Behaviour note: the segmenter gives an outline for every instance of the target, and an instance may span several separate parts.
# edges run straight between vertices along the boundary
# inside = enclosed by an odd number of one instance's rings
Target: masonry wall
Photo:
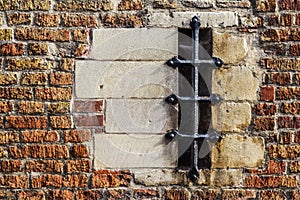
[[[0,158],[0,197],[4,199],[224,199],[299,199],[300,145],[299,89],[300,49],[299,41],[300,3],[296,0],[258,0],[254,1],[240,0],[217,0],[147,1],[55,0],[10,0],[0,2],[0,41],[1,68],[0,79]],[[95,158],[100,147],[94,140],[107,132],[108,116],[109,97],[94,97],[85,102],[86,96],[76,97],[76,70],[95,55],[93,50],[97,49],[95,33],[107,29],[113,33],[118,28],[127,29],[146,27],[168,29],[187,28],[190,18],[195,15],[200,16],[201,28],[211,28],[213,33],[213,55],[222,58],[225,63],[224,67],[213,72],[212,91],[224,97],[224,102],[212,108],[212,125],[224,135],[221,142],[213,146],[211,155],[212,165],[211,169],[200,169],[200,179],[195,183],[189,182],[186,170],[176,170],[176,164],[167,167],[132,169],[108,168],[95,164]],[[100,49],[109,55],[113,50]],[[163,64],[161,59],[154,68]],[[141,99],[149,97],[139,96]]]

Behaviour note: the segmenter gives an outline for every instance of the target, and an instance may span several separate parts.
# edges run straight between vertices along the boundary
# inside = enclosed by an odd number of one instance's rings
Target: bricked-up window
[[[178,54],[180,59],[190,60],[192,57],[193,46],[192,41],[192,29],[179,29],[178,40]],[[194,67],[188,64],[178,68],[180,75],[178,80],[179,90],[179,96],[193,96],[193,90],[187,90],[186,84],[184,82],[188,81],[193,86],[193,81]],[[212,54],[212,29],[200,29],[199,34],[199,41],[200,45],[199,54],[199,59],[210,59]],[[199,104],[199,133],[205,133],[208,131],[211,120],[211,106],[209,101],[200,101]],[[185,144],[181,144],[187,142],[184,140],[178,140],[178,152],[186,151],[178,158],[178,167],[184,169],[190,168],[192,164],[193,156],[192,150],[192,145],[187,148]],[[205,144],[207,140],[200,139],[198,142],[199,151],[202,151],[203,151],[203,156],[200,152],[200,155],[198,165],[199,168],[210,168],[211,164],[210,151],[207,149],[209,145]],[[207,96],[211,95],[208,88],[211,88],[211,81],[204,81],[204,78],[207,78],[207,80],[211,80],[211,71],[209,71],[200,74],[199,79],[199,96]],[[181,116],[178,122],[181,130],[185,132],[193,132],[193,118],[192,120],[193,115],[191,112],[189,116]],[[181,109],[190,109],[193,103],[185,101],[180,104]],[[185,117],[189,119],[183,121],[189,121],[191,123],[180,124],[180,122],[184,120],[181,117]],[[208,70],[212,67],[208,67],[203,70]],[[205,68],[204,64],[199,67]],[[201,74],[207,76],[202,78]]]

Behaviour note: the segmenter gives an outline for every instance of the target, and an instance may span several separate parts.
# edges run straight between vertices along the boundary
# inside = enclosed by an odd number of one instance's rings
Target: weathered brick
[[[70,116],[50,116],[50,124],[52,128],[57,129],[62,129],[71,128],[72,126],[72,117]]]
[[[294,73],[293,81],[296,85],[300,85],[300,73],[296,73],[295,75]]]
[[[289,168],[292,173],[299,173],[300,171],[300,161],[294,161],[289,164]]]
[[[12,40],[13,33],[12,29],[0,29],[0,41],[7,41]]]
[[[112,5],[111,1],[95,0],[67,0],[58,2],[54,5],[54,9],[58,11],[97,11],[102,10],[107,11],[112,9]]]
[[[25,162],[26,172],[52,172],[59,173],[63,172],[63,167],[64,165],[62,161],[56,160],[29,160]]]
[[[46,59],[34,58],[22,58],[14,59],[8,58],[7,61],[7,70],[17,71],[24,70],[44,70],[54,68],[54,63],[50,61],[44,60]]]
[[[258,188],[268,188],[287,187],[297,187],[297,180],[295,176],[262,176],[252,175],[250,176],[246,176],[244,183],[245,187]]]
[[[63,186],[66,187],[80,188],[84,188],[87,187],[88,181],[88,179],[86,175],[81,174],[77,175],[73,174],[71,175],[69,175],[64,178]]]
[[[300,114],[300,102],[293,102],[291,103],[282,103],[280,106],[280,112],[287,114]]]
[[[101,20],[104,25],[104,26],[113,27],[142,27],[143,25],[143,21],[141,17],[137,15],[131,14],[106,14],[101,16]]]
[[[19,136],[17,132],[9,132],[11,131],[7,132],[6,131],[4,132],[0,132],[0,144],[15,143],[19,142]]]
[[[94,171],[94,173],[92,176],[92,188],[112,187],[127,186],[129,186],[130,185],[131,175],[129,171],[120,171],[102,170],[97,170],[99,171]]]
[[[60,21],[60,16],[57,14],[41,13],[40,13],[35,16],[35,24],[39,26],[46,27],[55,27],[59,25]]]
[[[64,131],[64,141],[67,142],[80,143],[85,142],[90,140],[91,136],[91,134],[89,130],[66,130],[68,131]]]
[[[176,9],[178,7],[178,3],[176,1],[172,0],[155,0],[153,3],[153,8],[162,9]],[[188,6],[191,4],[184,2],[185,7],[186,6]],[[194,7],[196,7],[195,5]]]
[[[291,200],[296,200],[300,199],[300,190],[298,189],[299,190],[295,190],[291,191]]]
[[[75,29],[73,32],[73,39],[74,41],[87,43],[89,40],[89,36],[90,32],[89,34],[90,31],[87,29]]]
[[[104,110],[103,100],[92,100],[88,101],[74,101],[73,107],[74,111],[74,112],[83,113],[96,112],[100,112]]]
[[[55,85],[72,85],[73,80],[72,73],[58,72],[54,72],[50,73],[50,84]]]
[[[262,103],[255,105],[254,109],[256,114],[259,115],[263,116],[268,115],[274,115],[276,112],[276,105],[272,104]]]
[[[13,73],[0,73],[0,85],[13,85],[17,84],[17,74]]]
[[[86,44],[78,44],[75,50],[74,55],[77,57],[82,57],[88,55],[88,54],[90,50],[90,45]]]
[[[0,184],[2,187],[11,188],[19,188],[24,189],[29,187],[29,181],[27,176],[19,175],[5,175],[2,177],[0,177]]]
[[[260,200],[267,200],[271,199],[282,200],[286,200],[286,193],[282,191],[262,191],[260,194]]]
[[[246,173],[259,174],[282,174],[286,172],[286,163],[281,161],[275,161],[269,160],[267,164],[267,168],[265,169],[246,169]]]
[[[27,145],[24,147],[10,147],[10,152],[13,158],[24,158],[28,157],[37,158],[68,158],[69,156],[69,152],[67,147],[63,145]]]
[[[300,32],[300,28],[294,28],[290,29],[290,36],[289,40],[294,41],[300,41],[300,37],[299,32]]]
[[[87,146],[83,145],[74,145],[72,148],[72,153],[74,157],[79,158],[86,158],[90,155],[89,154]]]
[[[22,131],[21,134],[22,142],[29,143],[33,143],[42,142],[40,143],[47,142],[55,142],[59,140],[58,133],[59,132],[53,131],[49,131],[37,130],[35,131]]]
[[[104,191],[100,190],[77,190],[76,193],[76,199],[78,200],[95,199],[103,199],[104,197]]]
[[[69,113],[70,111],[70,103],[68,102],[59,102],[57,103],[50,103],[47,105],[47,109],[49,113],[54,114],[58,114]]]
[[[272,55],[286,55],[286,45],[284,44],[266,44],[268,45],[264,45],[263,48],[265,53]]]
[[[294,35],[293,33],[293,29],[266,29],[266,30],[262,32],[261,36],[261,40],[264,42],[275,42],[286,41],[297,40]]]
[[[292,25],[293,15],[291,14],[282,14],[281,16],[280,23],[281,21],[281,26],[291,26]]]
[[[300,97],[300,88],[296,87],[278,87],[276,91],[276,99],[279,100],[284,100],[299,99]]]
[[[32,21],[32,18],[31,13],[11,13],[7,14],[7,17],[8,25],[12,26],[13,25],[30,25]]]
[[[300,10],[300,5],[298,1],[290,0],[279,0],[279,9],[282,10]]]
[[[154,199],[158,197],[158,191],[154,189],[135,189],[134,192],[134,198],[139,199]]]
[[[12,102],[4,101],[0,101],[0,113],[8,113],[12,111],[13,109],[13,104]]]
[[[297,44],[291,44],[290,48],[290,52],[291,56],[300,56],[300,44],[299,43]]]
[[[144,6],[143,1],[139,0],[122,0],[118,5],[118,10],[142,10]]]
[[[225,189],[222,195],[222,200],[230,200],[237,199],[235,200],[242,199],[254,199],[256,197],[256,193],[258,193],[254,190],[248,190],[242,189],[244,190],[240,189],[241,190],[235,189]]]
[[[279,116],[281,117],[278,117],[278,128],[296,128],[294,129],[300,128],[300,117],[283,116]]]
[[[165,199],[168,200],[189,200],[191,196],[190,192],[186,189],[167,189],[165,193]]]
[[[23,129],[43,129],[47,128],[47,118],[44,116],[8,116],[4,119],[6,120],[5,125],[6,128]]]
[[[129,199],[129,198],[131,195],[131,191],[128,189],[108,189],[105,193],[108,200],[123,199]]]
[[[1,45],[0,46],[0,55],[3,56],[16,56],[23,55],[25,51],[24,44],[20,43],[6,43]]]
[[[289,73],[269,73],[265,75],[264,82],[267,84],[286,85],[292,84],[291,83],[291,74]]]
[[[300,146],[292,145],[287,146],[283,145],[271,145],[266,149],[268,149],[268,153],[271,158],[278,158],[289,159],[298,158],[300,155]]]
[[[44,111],[44,106],[43,102],[26,101],[20,101],[22,102],[18,102],[17,106],[18,110],[19,113],[26,114],[34,114],[43,113]]]
[[[45,198],[44,192],[43,191],[39,191],[31,190],[29,191],[19,191],[18,194],[18,199],[21,200],[29,200],[27,199],[34,200],[44,200]]]
[[[24,85],[46,85],[47,81],[47,74],[45,73],[23,73],[21,79],[21,84]]]
[[[50,87],[48,88],[36,88],[36,98],[39,100],[47,100],[60,101],[71,100],[72,96],[72,89],[70,88],[62,88]]]
[[[100,114],[96,115],[74,115],[74,122],[77,127],[84,127],[103,126],[104,124],[104,115]]]
[[[257,130],[266,131],[270,130],[274,130],[275,124],[275,119],[272,117],[259,117],[255,118],[253,122],[254,126],[254,129]]]
[[[282,131],[279,136],[279,143],[282,144],[290,144],[292,141],[292,134],[293,136],[292,132],[288,131]]]
[[[70,160],[66,161],[66,168],[67,172],[90,172],[91,168],[91,164],[90,160]]]
[[[276,7],[276,1],[274,0],[256,0],[256,7],[257,5],[256,10],[259,11],[275,11]]]
[[[55,200],[61,199],[64,200],[73,200],[74,198],[74,193],[70,190],[49,190],[47,193],[47,195],[48,199]]]
[[[23,165],[21,161],[19,160],[1,160],[0,163],[0,171],[5,173],[20,172],[23,170]]]
[[[47,55],[48,53],[48,44],[46,43],[32,43],[28,44],[28,54],[31,55]]]
[[[267,25],[270,26],[279,26],[280,22],[279,24],[280,20],[280,16],[277,14],[273,14],[266,16],[267,18],[266,22],[267,20]]]
[[[44,175],[33,177],[32,178],[32,186],[33,188],[50,187],[58,188],[62,187],[63,181],[63,177],[61,175],[45,174]]]
[[[79,26],[86,27],[97,27],[98,25],[98,21],[96,16],[95,15],[91,15],[73,14],[63,14],[62,17],[62,24],[63,22],[64,26],[71,27],[81,27]]]
[[[274,94],[275,88],[272,86],[262,86],[261,89],[260,95],[260,99],[263,101],[273,101],[274,99]]]
[[[8,153],[7,148],[4,147],[0,147],[0,158],[7,158],[8,157]]]
[[[294,134],[294,142],[296,143],[300,143],[300,131],[296,132]]]
[[[296,25],[300,25],[300,14],[297,14],[296,17],[295,23]]]
[[[60,67],[61,70],[68,71],[72,71],[73,69],[74,64],[74,60],[70,58],[66,58],[62,59]]]
[[[300,70],[300,59],[296,59],[278,58],[272,59],[268,58],[264,58],[261,63],[265,68],[274,70],[291,71],[295,71]]]
[[[16,29],[15,38],[18,40],[28,40],[47,41],[62,42],[66,42],[70,41],[71,37],[70,36],[70,30],[60,29],[56,29],[38,28],[18,28]]]

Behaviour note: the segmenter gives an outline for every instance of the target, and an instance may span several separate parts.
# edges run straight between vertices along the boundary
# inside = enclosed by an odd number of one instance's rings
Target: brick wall
[[[197,0],[112,1],[89,0],[10,0],[0,2],[0,65],[1,69],[0,78],[0,198],[9,199],[179,199],[299,199],[300,145],[299,87],[300,51],[300,28],[300,3],[296,0]],[[105,116],[107,101],[98,97],[92,101],[75,100],[75,66],[92,55],[96,30],[139,27],[180,28],[188,27],[189,20],[195,15],[201,16],[202,28],[213,28],[213,55],[220,57],[225,61],[225,67],[214,72],[213,90],[225,97],[225,102],[212,109],[214,127],[223,133],[224,139],[212,149],[212,169],[200,169],[200,177],[196,184],[187,180],[187,171],[171,168],[149,169],[107,169],[95,166],[94,158],[95,136],[105,133]]]

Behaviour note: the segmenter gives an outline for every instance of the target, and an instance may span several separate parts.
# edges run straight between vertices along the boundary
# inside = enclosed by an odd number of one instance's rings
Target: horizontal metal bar
[[[211,97],[207,96],[199,96],[195,98],[196,97],[184,97],[178,96],[179,101],[180,100],[187,101],[196,101],[194,100],[201,101],[210,101],[211,99]]]
[[[177,135],[181,137],[190,138],[198,139],[201,138],[218,138],[222,136],[218,134],[200,134],[196,133],[188,134],[182,134],[178,132]]]
[[[191,60],[178,60],[180,59],[176,60],[179,62],[177,63],[184,64],[215,64],[214,60],[213,59],[209,60],[197,60],[199,59]]]

